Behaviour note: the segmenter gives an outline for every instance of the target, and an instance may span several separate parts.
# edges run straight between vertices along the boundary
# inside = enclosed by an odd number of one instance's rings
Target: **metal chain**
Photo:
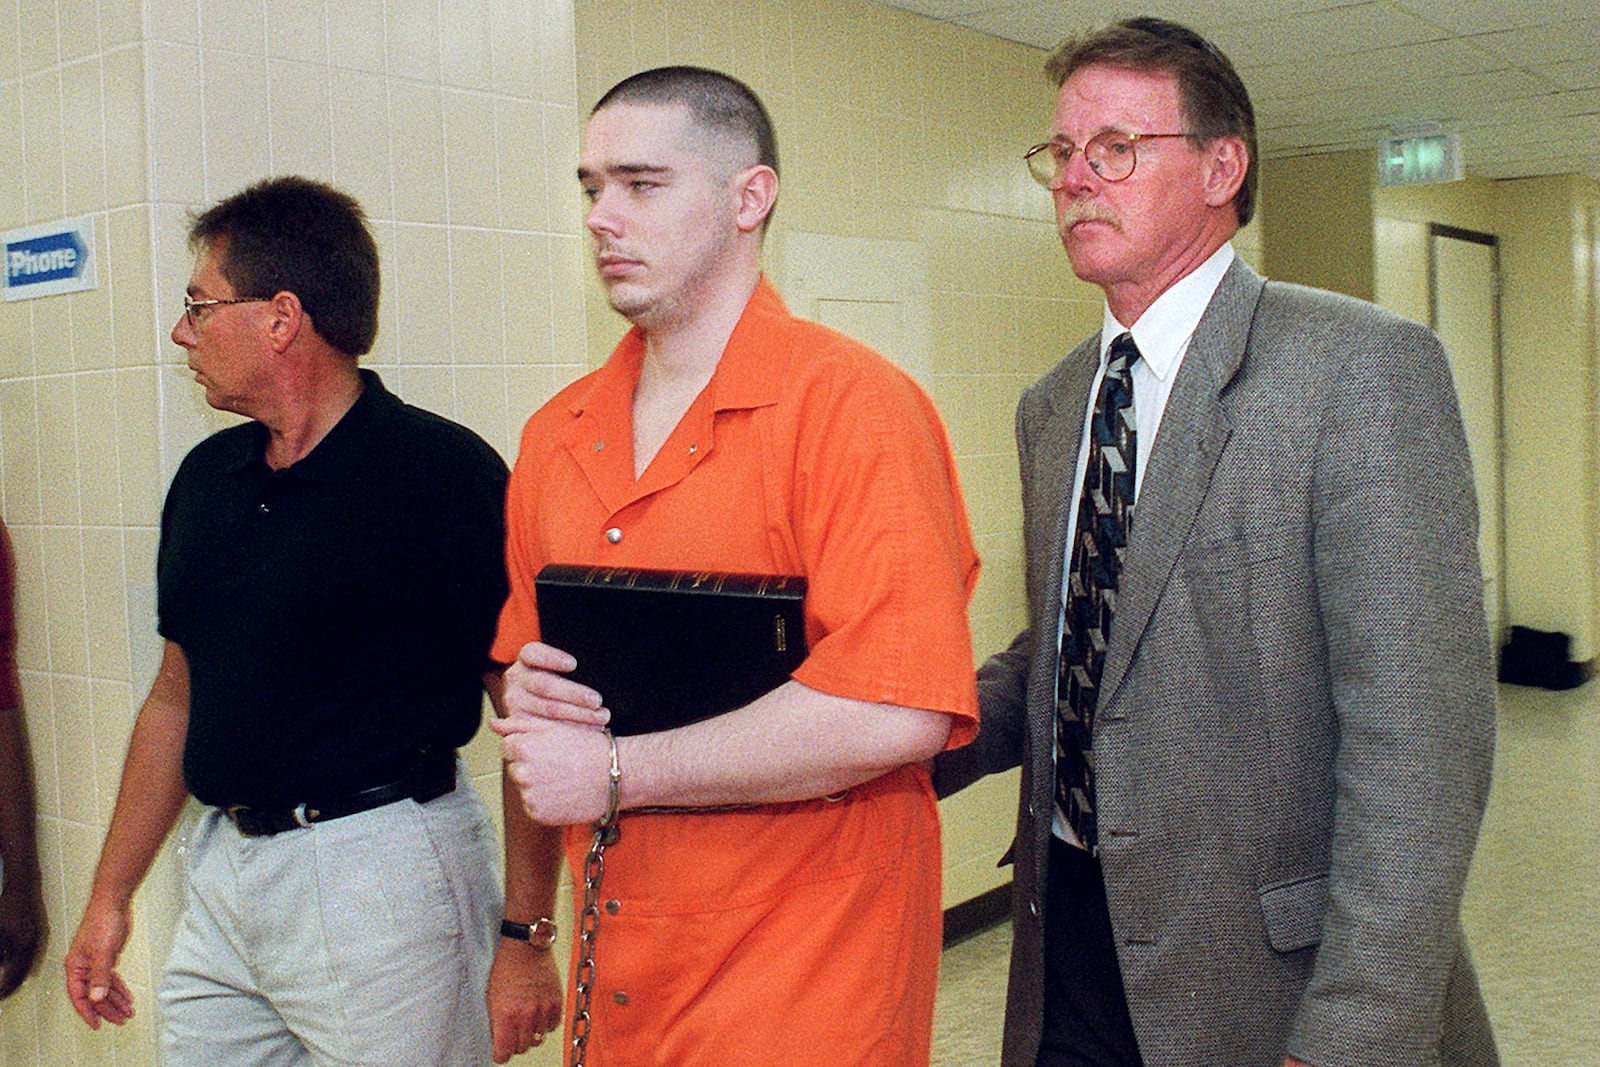
[[[595,974],[595,949],[600,913],[599,894],[604,872],[604,847],[607,842],[608,828],[601,823],[597,823],[585,863],[584,900],[580,916],[580,956],[575,976],[575,1004],[572,1026],[570,1067],[584,1067],[591,1024],[590,1006]]]
[[[584,869],[584,901],[580,916],[579,932],[580,956],[575,975],[575,997],[569,1067],[584,1067],[592,1021],[590,1009],[595,979],[595,950],[600,914],[600,889],[604,874],[604,848],[617,840],[621,774],[615,738],[607,731],[610,764],[608,780],[607,813],[594,825],[594,832]]]

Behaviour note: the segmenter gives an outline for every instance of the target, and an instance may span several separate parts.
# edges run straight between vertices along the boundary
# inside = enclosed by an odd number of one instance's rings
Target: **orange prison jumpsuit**
[[[508,564],[512,588],[492,654],[505,663],[539,633],[533,579],[546,562],[806,575],[808,656],[793,678],[817,690],[860,700],[948,712],[954,719],[950,747],[967,743],[976,731],[976,692],[966,606],[979,572],[946,434],[932,404],[907,376],[854,340],[792,317],[764,277],[740,319],[713,377],[637,482],[633,475],[631,402],[644,348],[636,331],[626,335],[604,367],[565,389],[528,420],[508,493]],[[588,1062],[593,1067],[728,1065],[903,1065],[928,1063],[941,934],[939,826],[934,798],[924,769],[907,766],[849,791],[846,797],[715,813],[624,814],[620,839],[606,854],[599,933]],[[565,841],[580,902],[589,828],[573,827]]]

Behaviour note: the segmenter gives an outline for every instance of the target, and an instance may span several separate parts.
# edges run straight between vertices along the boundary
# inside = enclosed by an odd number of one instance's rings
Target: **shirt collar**
[[[1220,281],[1235,257],[1231,244],[1225,243],[1201,264],[1161,294],[1140,317],[1131,330],[1143,363],[1164,383],[1175,373],[1188,342],[1211,300]],[[1102,361],[1114,338],[1131,329],[1117,322],[1108,305],[1104,309],[1101,342]]]
[[[765,406],[776,402],[782,385],[788,376],[790,357],[787,326],[793,316],[764,272],[732,334],[710,385],[715,411]],[[781,339],[785,342],[781,349],[776,343]]]
[[[375,371],[363,368],[358,370],[364,387],[353,405],[306,456],[279,473],[293,472],[296,476],[321,481],[347,481],[360,476],[368,430],[401,406],[401,400],[386,389]],[[258,422],[248,424],[251,432],[239,435],[233,443],[234,453],[226,462],[227,469],[239,473],[258,465],[264,468],[268,434],[266,427]]]

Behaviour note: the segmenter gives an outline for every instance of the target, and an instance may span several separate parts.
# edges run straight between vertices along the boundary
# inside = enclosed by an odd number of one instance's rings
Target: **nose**
[[[1099,180],[1098,174],[1088,162],[1087,152],[1081,148],[1077,148],[1064,164],[1058,167],[1049,187],[1053,191],[1063,191],[1088,188],[1093,180]]]
[[[619,236],[621,229],[621,219],[615,207],[614,199],[608,196],[607,189],[603,187],[594,194],[585,216],[585,225],[591,234],[597,237],[604,235],[609,236]]]
[[[190,323],[187,312],[180,312],[176,321],[171,331],[170,338],[178,346],[186,349],[192,347],[196,340],[194,329]]]

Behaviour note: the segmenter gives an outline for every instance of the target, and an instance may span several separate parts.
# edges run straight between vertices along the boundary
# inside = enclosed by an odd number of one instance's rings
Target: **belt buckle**
[[[293,817],[297,825],[302,828],[311,828],[315,819],[320,815],[320,810],[308,808],[306,803],[300,803],[295,806],[292,812]]]

